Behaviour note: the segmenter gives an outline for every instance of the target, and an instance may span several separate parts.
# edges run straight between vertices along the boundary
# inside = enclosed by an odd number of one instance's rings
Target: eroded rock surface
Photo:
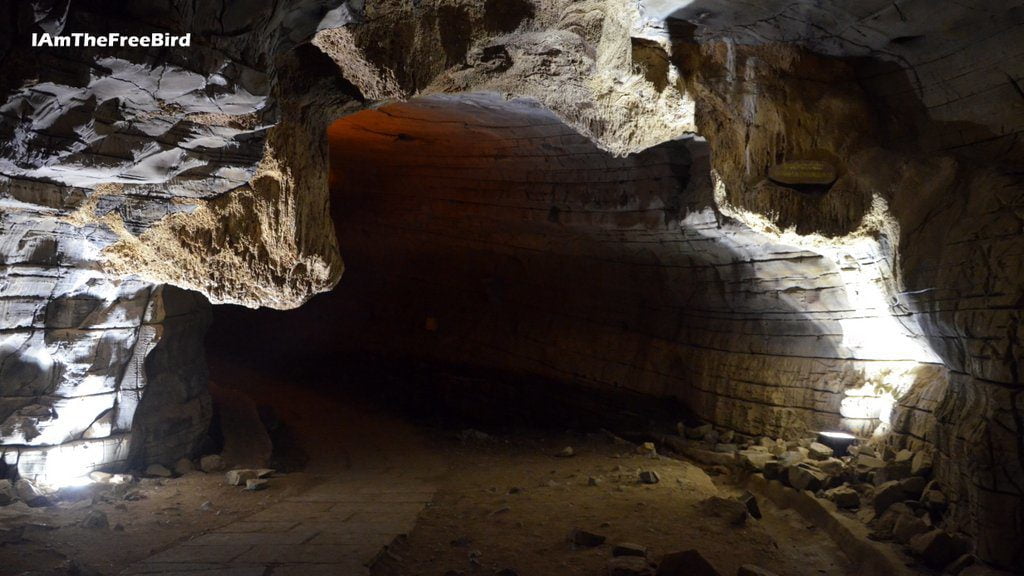
[[[80,461],[79,445],[102,450],[104,463],[137,458],[170,464],[189,448],[208,411],[200,349],[205,301],[291,309],[337,283],[343,268],[328,209],[327,125],[364,107],[431,94],[462,93],[381,108],[347,124],[333,180],[340,237],[350,270],[342,342],[650,395],[679,397],[709,422],[748,433],[778,435],[830,427],[888,434],[893,445],[936,448],[933,470],[947,488],[957,526],[977,537],[979,557],[1006,567],[1024,566],[1018,545],[1024,520],[1024,406],[1021,399],[1022,216],[1023,7],[993,0],[938,9],[924,0],[849,3],[623,0],[481,2],[332,1],[149,2],[103,7],[98,2],[56,1],[5,5],[0,23],[0,260],[4,290],[0,312],[0,430],[7,455],[27,474],[43,473],[43,455]],[[191,49],[30,49],[29,33],[66,31],[191,31]],[[678,139],[695,130],[707,141]]]

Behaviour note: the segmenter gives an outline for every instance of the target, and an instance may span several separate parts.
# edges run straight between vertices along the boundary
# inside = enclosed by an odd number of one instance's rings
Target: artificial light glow
[[[819,433],[819,435],[831,438],[847,440],[856,440],[856,436],[845,432],[831,431],[824,431]]]
[[[103,453],[101,449],[91,448],[88,443],[59,446],[47,453],[44,472],[37,479],[39,484],[54,489],[87,485],[93,482],[87,475],[100,465]]]

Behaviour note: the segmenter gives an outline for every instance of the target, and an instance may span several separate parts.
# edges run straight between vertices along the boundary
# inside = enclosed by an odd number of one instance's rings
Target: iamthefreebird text
[[[54,35],[47,33],[32,33],[32,47],[66,47],[85,48],[96,47],[100,48],[115,47],[189,47],[191,43],[191,34],[177,35],[166,33],[155,33],[143,35],[129,35],[113,32],[108,34],[98,35],[87,33],[72,33],[61,35]]]

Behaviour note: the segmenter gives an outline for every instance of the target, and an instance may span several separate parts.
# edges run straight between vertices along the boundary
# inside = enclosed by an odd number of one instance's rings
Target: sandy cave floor
[[[374,568],[375,575],[493,574],[507,567],[522,576],[604,574],[612,545],[624,541],[647,547],[653,560],[668,552],[696,548],[724,574],[733,575],[741,564],[752,563],[785,575],[851,575],[850,563],[832,541],[792,511],[779,510],[763,499],[758,500],[765,517],[736,527],[722,506],[703,502],[712,496],[733,497],[741,492],[729,484],[729,475],[710,476],[696,465],[673,458],[638,455],[633,445],[614,441],[606,435],[565,432],[507,431],[482,436],[417,426],[374,405],[309,388],[284,389],[272,379],[236,366],[231,371],[258,402],[272,402],[309,459],[303,470],[275,476],[266,491],[250,492],[226,485],[222,474],[193,473],[167,480],[144,479],[126,489],[92,486],[81,493],[83,499],[32,510],[20,504],[0,508],[0,571],[1,575],[74,573],[112,575],[145,558],[317,487],[327,479],[369,472],[381,484],[394,474],[429,478],[438,489],[406,537],[398,537]],[[607,536],[606,543],[595,548],[574,550],[565,539],[574,527]],[[94,509],[106,514],[110,528],[86,528],[80,523]],[[657,485],[644,485],[635,480],[638,470],[654,470],[661,478]],[[573,446],[576,456],[566,458],[554,456],[565,446]],[[224,382],[224,366],[213,373]]]

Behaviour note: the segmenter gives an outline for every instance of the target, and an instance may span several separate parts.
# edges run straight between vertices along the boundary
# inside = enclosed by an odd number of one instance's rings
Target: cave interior
[[[1024,143],[1024,4],[992,0],[968,3],[890,2],[683,0],[328,0],[148,1],[115,7],[98,0],[41,0],[0,6],[0,574],[502,575],[607,574],[611,576],[933,574],[988,576],[1024,573]],[[37,39],[72,35],[182,37],[177,46],[47,45]]]

